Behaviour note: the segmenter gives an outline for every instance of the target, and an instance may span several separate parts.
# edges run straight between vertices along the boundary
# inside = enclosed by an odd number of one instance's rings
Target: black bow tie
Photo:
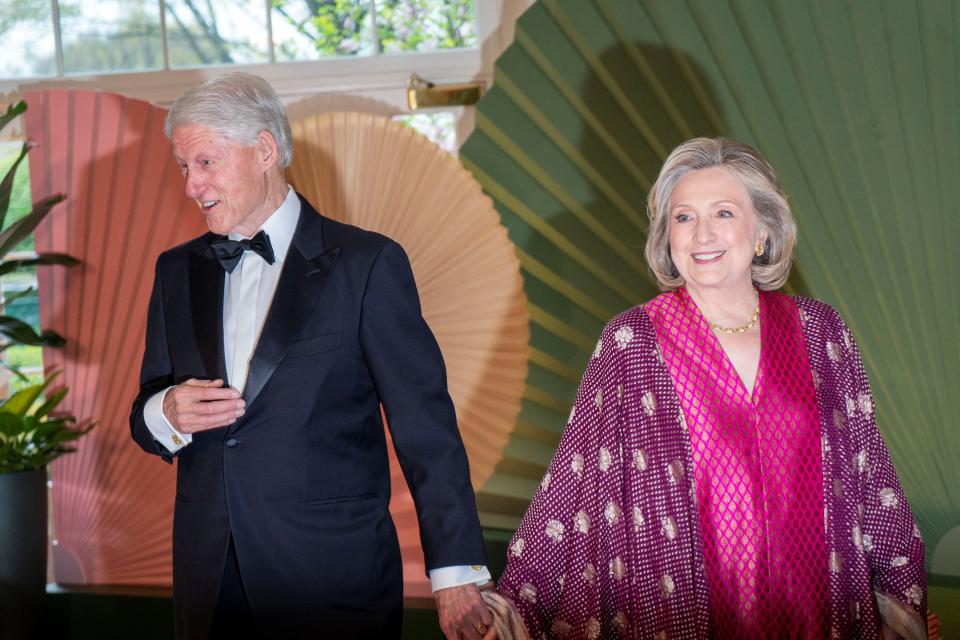
[[[261,230],[252,239],[232,240],[225,236],[216,236],[209,241],[210,246],[219,262],[227,273],[231,273],[240,261],[244,252],[249,250],[258,254],[269,264],[273,264],[275,260],[273,249],[268,236]]]

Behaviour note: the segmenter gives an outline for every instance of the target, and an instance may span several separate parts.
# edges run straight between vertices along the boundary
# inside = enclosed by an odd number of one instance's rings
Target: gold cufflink
[[[181,446],[184,444],[182,439],[177,435],[173,433],[172,438],[172,442],[177,446]]]
[[[471,565],[471,569],[475,571],[479,571],[482,569],[482,565]]]

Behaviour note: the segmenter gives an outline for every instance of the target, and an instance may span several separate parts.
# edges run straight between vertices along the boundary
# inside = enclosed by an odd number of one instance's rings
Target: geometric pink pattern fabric
[[[666,366],[670,373],[689,432],[697,508],[700,520],[712,628],[715,638],[823,638],[829,634],[829,571],[823,523],[821,438],[816,395],[798,309],[790,297],[760,292],[761,352],[754,391],[750,394],[686,289],[680,288],[646,305]]]

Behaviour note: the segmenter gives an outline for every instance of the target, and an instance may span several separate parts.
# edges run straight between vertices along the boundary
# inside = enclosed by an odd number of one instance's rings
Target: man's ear
[[[279,147],[276,140],[272,134],[266,130],[262,130],[257,135],[256,149],[257,159],[264,169],[269,169],[275,165],[279,166]]]

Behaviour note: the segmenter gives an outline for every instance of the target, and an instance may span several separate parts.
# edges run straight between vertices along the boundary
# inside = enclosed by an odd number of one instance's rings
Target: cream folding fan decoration
[[[288,173],[293,186],[328,217],[385,234],[401,244],[410,257],[425,317],[438,339],[447,367],[450,392],[456,406],[460,430],[469,455],[472,483],[479,491],[494,472],[519,412],[526,374],[529,336],[528,318],[518,260],[491,200],[483,194],[479,184],[455,159],[412,129],[383,117],[358,113],[329,113],[292,123],[296,154]],[[405,587],[407,595],[429,595],[429,585],[425,582],[414,507],[391,451],[394,493],[392,507],[404,554]]]

